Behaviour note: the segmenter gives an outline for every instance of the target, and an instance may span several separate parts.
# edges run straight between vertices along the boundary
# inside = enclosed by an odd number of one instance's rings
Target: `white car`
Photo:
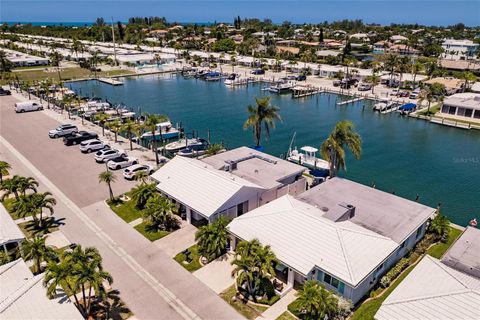
[[[92,139],[81,142],[80,147],[81,152],[87,153],[91,153],[92,151],[96,151],[104,149],[110,149],[109,145],[100,140],[96,139]]]
[[[19,102],[15,103],[14,108],[17,113],[22,113],[28,111],[38,111],[43,110],[43,106],[40,104],[36,102],[32,101],[28,101],[26,102]]]
[[[126,153],[124,151],[113,149],[102,149],[104,150],[97,151],[95,155],[95,159],[97,163],[102,163],[114,158],[117,157],[121,156],[126,157]]]
[[[58,138],[63,136],[72,135],[78,133],[78,129],[75,125],[69,124],[63,124],[52,130],[50,130],[48,134],[50,138]]]
[[[123,168],[130,167],[130,166],[138,164],[138,160],[137,158],[121,156],[119,156],[109,160],[107,163],[107,167],[113,170],[117,170]]]
[[[123,175],[125,179],[130,180],[134,179],[136,173],[141,171],[145,171],[146,172],[150,175],[154,172],[153,167],[152,167],[149,165],[140,164],[136,164],[127,168],[123,171]]]

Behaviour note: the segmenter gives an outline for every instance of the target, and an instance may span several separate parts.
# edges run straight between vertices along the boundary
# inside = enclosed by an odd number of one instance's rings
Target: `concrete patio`
[[[193,275],[199,279],[211,289],[218,294],[222,292],[233,284],[235,280],[231,275],[232,271],[235,268],[230,264],[234,257],[233,254],[227,254],[211,262],[202,268],[194,272]]]
[[[180,229],[154,242],[155,245],[161,249],[164,253],[173,258],[180,252],[194,245],[195,243],[195,235],[197,228],[191,224],[185,221],[183,221]]]

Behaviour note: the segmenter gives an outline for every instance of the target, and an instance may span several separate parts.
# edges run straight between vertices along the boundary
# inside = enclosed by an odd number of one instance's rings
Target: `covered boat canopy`
[[[299,150],[305,151],[303,152],[314,153],[318,151],[318,149],[313,147],[308,146],[304,146]]]
[[[417,107],[416,104],[412,103],[408,103],[403,105],[399,108],[399,110],[406,111],[412,110],[416,108]]]

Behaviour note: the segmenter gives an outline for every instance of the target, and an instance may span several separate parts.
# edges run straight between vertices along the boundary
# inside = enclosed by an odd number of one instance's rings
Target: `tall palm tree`
[[[247,111],[249,114],[249,116],[243,125],[244,129],[252,128],[253,130],[254,137],[256,141],[256,148],[260,147],[260,144],[262,132],[262,124],[265,129],[266,137],[269,138],[270,136],[270,128],[275,128],[275,120],[282,120],[278,112],[279,108],[270,104],[271,98],[270,96],[262,98],[255,98],[256,106],[250,105],[247,107]]]
[[[144,218],[147,222],[149,229],[153,231],[165,230],[169,231],[174,229],[178,227],[179,223],[178,219],[174,215],[177,211],[177,207],[168,199],[161,196],[157,193],[148,200],[144,212]]]
[[[32,177],[21,177],[21,178],[18,185],[18,190],[21,194],[25,196],[27,190],[30,190],[34,192],[37,192],[37,188],[39,185],[39,183]]]
[[[38,236],[32,239],[28,239],[23,242],[21,246],[21,251],[22,255],[25,260],[33,260],[34,264],[34,269],[36,274],[41,272],[41,261],[48,261],[56,257],[53,249],[49,248],[45,243],[46,238]]]
[[[8,175],[9,173],[8,169],[9,171],[11,168],[11,167],[9,163],[5,161],[0,161],[0,183],[3,183],[3,177]]]
[[[399,61],[399,59],[398,55],[391,53],[384,55],[383,60],[384,70],[388,71],[390,75],[390,81],[392,80],[395,73],[397,69]]]
[[[438,236],[442,241],[446,240],[447,236],[450,231],[450,223],[449,219],[445,216],[438,212],[434,219],[431,222],[429,226],[429,231]]]
[[[103,183],[107,184],[109,191],[109,197],[110,201],[113,201],[114,200],[114,196],[111,185],[113,183],[116,181],[116,177],[111,171],[107,170],[108,171],[101,172],[98,177],[100,183],[104,182]]]
[[[464,80],[464,82],[462,92],[464,92],[467,90],[469,82],[474,81],[478,78],[473,74],[474,73],[467,71],[463,71],[460,77],[460,78]]]
[[[428,102],[427,113],[431,113],[430,112],[431,103],[435,101],[442,101],[445,94],[445,88],[444,84],[434,83],[422,91],[419,97],[419,102],[421,103],[426,100]]]
[[[330,162],[330,177],[335,177],[340,169],[346,170],[345,151],[345,146],[349,149],[357,160],[360,158],[362,150],[362,141],[360,135],[355,132],[353,122],[345,120],[338,122],[333,130],[326,140],[321,144],[321,154],[323,158]]]
[[[56,200],[52,197],[50,192],[45,192],[43,193],[35,193],[26,195],[22,195],[15,201],[13,205],[14,211],[19,217],[24,217],[31,213],[34,220],[36,227],[41,228],[43,227],[43,214],[46,209],[51,216],[54,212],[54,207],[56,204]]]
[[[105,124],[110,117],[110,116],[104,113],[99,113],[94,116],[95,121],[99,121],[98,122],[102,128],[102,136],[105,136]]]
[[[108,123],[107,125],[110,130],[114,132],[114,139],[115,143],[117,142],[118,134],[122,128],[122,123],[117,119]]]
[[[19,196],[19,190],[22,179],[22,177],[17,175],[15,175],[12,177],[2,182],[0,186],[0,190],[4,191],[4,192],[1,198],[2,201],[8,197],[13,194],[14,195],[16,200],[18,200]]]
[[[155,195],[158,194],[155,183],[151,183],[149,184],[141,184],[137,186],[132,189],[130,195],[133,201],[135,201],[135,204],[137,208],[142,209],[144,208],[148,200]]]
[[[414,90],[416,87],[416,78],[418,74],[424,70],[424,65],[418,61],[416,61],[412,64],[411,69],[411,71],[413,75],[413,84]]]
[[[234,267],[232,274],[237,277],[237,285],[241,286],[245,284],[247,294],[255,300],[256,292],[257,291],[262,278],[268,278],[276,273],[273,266],[277,261],[276,256],[271,250],[270,246],[262,246],[256,238],[250,241],[241,241],[236,248],[236,255],[234,259],[231,263]]]
[[[156,132],[157,128],[157,124],[162,122],[168,120],[167,116],[154,114],[149,114],[146,119],[144,125],[146,129],[152,132],[152,145],[155,156],[157,166],[159,163],[159,158],[157,150]],[[162,135],[161,132],[159,132],[161,139]]]
[[[72,272],[75,265],[71,263],[67,259],[61,258],[60,262],[53,261],[49,261],[46,267],[45,271],[45,275],[44,279],[43,284],[47,289],[47,296],[52,299],[57,293],[58,287],[62,287],[67,289],[71,293],[75,300],[76,305],[79,306],[80,304],[78,298],[74,289],[72,285],[74,282],[74,280]]]
[[[141,181],[142,185],[145,185],[147,180],[149,176],[149,172],[148,172],[145,170],[140,170],[135,173],[133,179],[136,181]]]
[[[197,241],[198,249],[199,253],[209,261],[211,261],[217,258],[227,251],[226,250],[228,245],[229,237],[226,227],[230,221],[226,216],[220,216],[217,220],[207,225],[200,227],[195,234],[195,240]]]
[[[126,133],[129,140],[130,145],[130,149],[132,152],[133,148],[133,141],[132,143],[133,135],[136,130],[137,124],[136,122],[130,119],[128,119],[123,125],[121,128],[121,131]]]
[[[332,319],[338,311],[338,301],[336,297],[322,286],[318,281],[312,280],[308,280],[303,284],[301,289],[297,293],[297,305],[302,315],[302,319]]]
[[[52,64],[52,65],[56,67],[59,81],[61,81],[60,66],[60,62],[62,61],[63,57],[58,51],[54,50],[51,51],[50,57]]]

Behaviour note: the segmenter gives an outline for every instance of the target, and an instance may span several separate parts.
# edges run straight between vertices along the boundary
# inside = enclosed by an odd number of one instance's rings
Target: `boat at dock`
[[[398,110],[402,115],[405,115],[415,111],[417,109],[417,105],[413,103],[408,103],[399,107]]]
[[[224,83],[227,87],[228,86],[245,85],[249,83],[249,82],[253,82],[253,79],[244,77],[243,79],[240,74],[231,73],[225,80]]]
[[[173,127],[170,121],[164,121],[166,122],[157,123],[156,126],[156,140],[160,140],[165,139],[165,140],[177,138],[178,137],[180,132],[177,128]],[[153,132],[150,131],[143,133],[141,137],[143,139],[152,139],[152,133]]]
[[[381,100],[373,106],[373,111],[377,111],[381,113],[387,113],[396,110],[396,108],[398,105],[395,101]]]
[[[171,153],[175,153],[190,146],[197,145],[205,143],[205,140],[200,138],[183,138],[165,145],[165,147],[158,149],[160,150],[164,149],[166,151]]]
[[[198,139],[195,143],[189,145],[185,148],[178,151],[176,155],[187,157],[193,157],[203,155],[205,154],[209,146],[209,144],[207,140],[202,139]]]
[[[270,92],[279,94],[286,93],[290,92],[295,85],[294,83],[285,79],[281,79],[281,80],[274,83],[265,89]]]
[[[206,81],[218,81],[222,79],[222,74],[219,72],[214,71],[212,72],[207,72],[209,73],[205,74],[204,79]]]
[[[326,170],[329,171],[330,169],[330,163],[327,161],[317,156],[318,149],[310,146],[302,146],[299,151],[296,147],[292,148],[294,141],[295,141],[296,133],[294,133],[293,137],[290,144],[286,159],[291,162],[304,166],[310,169]]]

